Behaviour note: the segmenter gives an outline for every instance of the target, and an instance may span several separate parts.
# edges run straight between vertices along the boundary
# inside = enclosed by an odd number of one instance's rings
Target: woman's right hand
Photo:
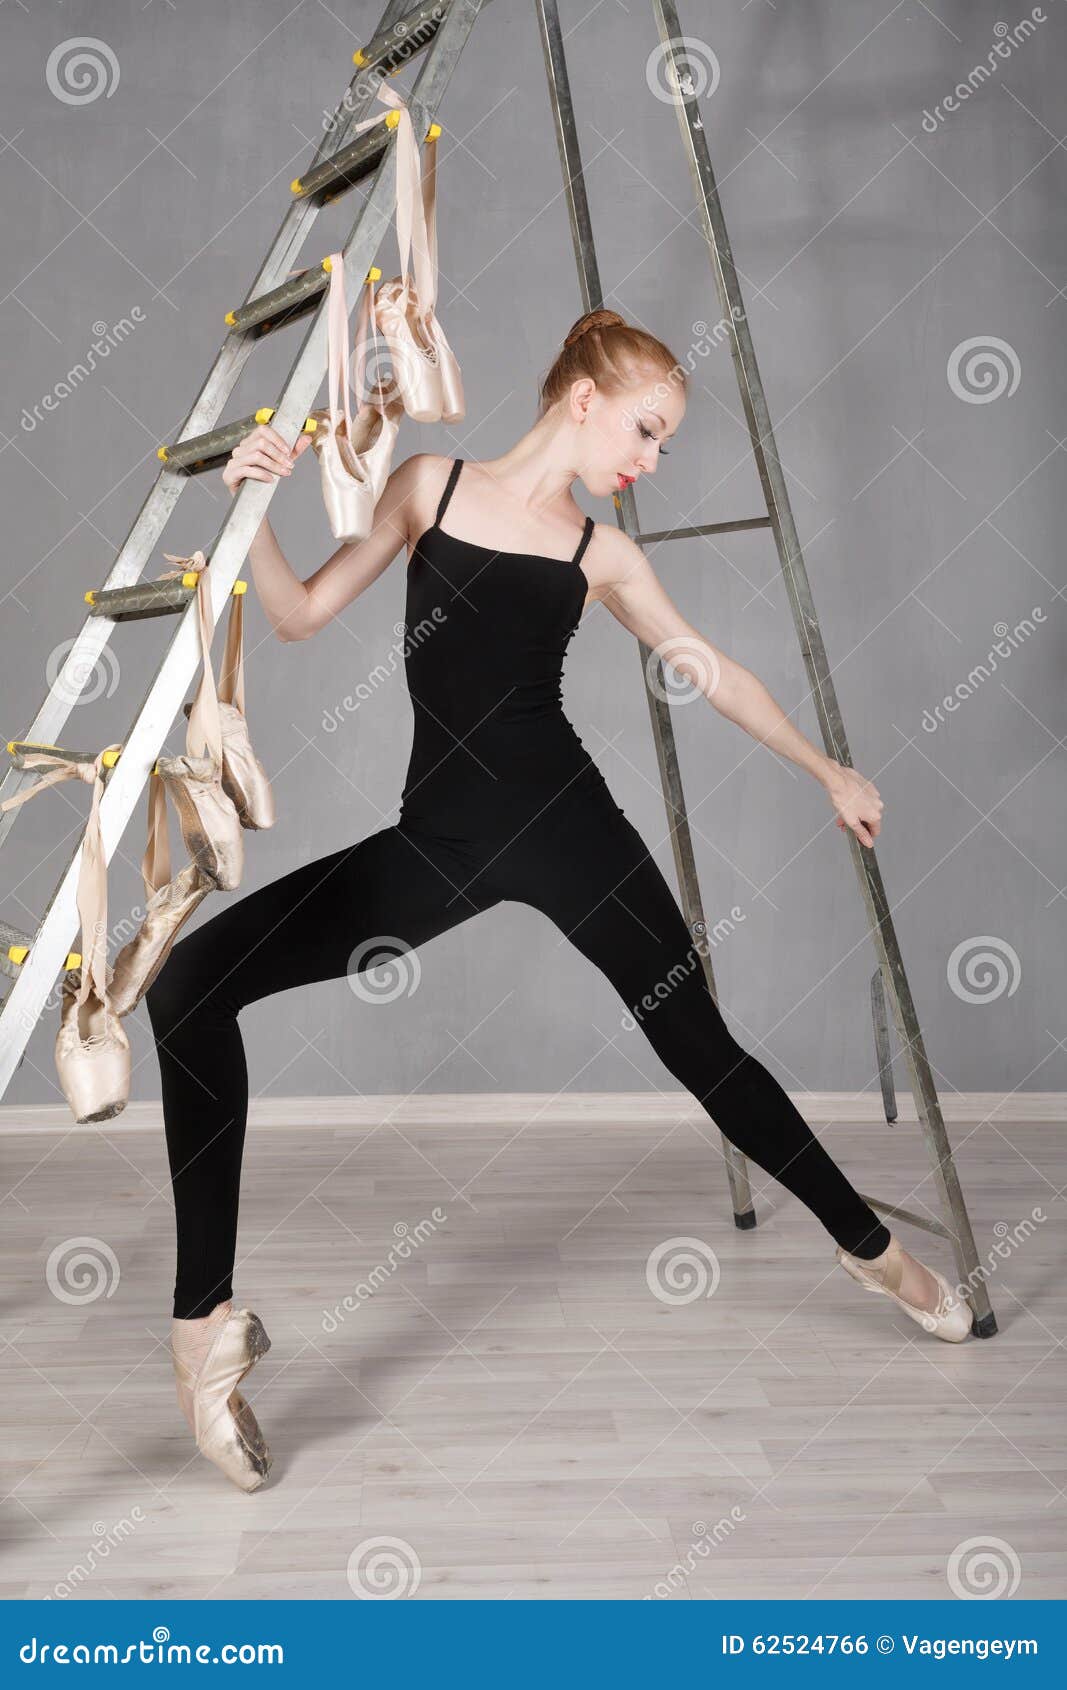
[[[293,464],[311,444],[311,435],[301,433],[292,449],[288,447],[278,432],[268,424],[261,424],[240,441],[230,454],[222,473],[223,481],[233,495],[245,478],[267,482],[276,481],[281,476],[291,474]]]

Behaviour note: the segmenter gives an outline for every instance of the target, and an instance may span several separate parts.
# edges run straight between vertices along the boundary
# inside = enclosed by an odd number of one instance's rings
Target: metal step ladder
[[[67,760],[92,761],[93,753],[58,748],[56,743],[117,621],[177,617],[176,628],[122,748],[108,757],[110,769],[99,807],[105,859],[110,862],[200,662],[195,572],[167,583],[139,580],[190,477],[220,467],[235,444],[268,419],[289,445],[306,426],[309,410],[326,372],[328,287],[327,260],[290,274],[320,209],[360,183],[368,187],[345,244],[347,303],[351,312],[365,280],[378,278],[373,259],[392,222],[396,175],[395,114],[353,139],[354,125],[381,109],[374,96],[379,83],[425,54],[407,102],[416,135],[432,145],[440,134],[435,112],[485,0],[431,0],[415,5],[389,0],[371,42],[354,54],[355,71],[308,169],[291,184],[291,203],[242,305],[226,315],[228,334],[175,441],[159,448],[160,470],[102,587],[85,595],[89,613],[45,699],[22,739],[8,742],[13,761],[0,784],[0,801],[35,783],[40,771],[24,766],[25,753],[44,744]],[[0,971],[14,982],[0,1009],[0,1099],[4,1094],[60,974],[82,961],[70,948],[79,928],[77,893],[82,847],[80,842],[34,934],[24,934],[0,920]],[[244,589],[237,575],[278,484],[244,479],[209,550],[211,602],[216,625],[231,593]],[[220,425],[224,405],[259,340],[305,317],[310,320],[275,405]],[[0,812],[1,847],[25,805]]]
[[[107,780],[99,811],[105,858],[110,861],[200,661],[194,577],[163,583],[139,581],[189,477],[219,467],[238,441],[267,419],[290,445],[303,427],[325,371],[327,274],[323,264],[289,274],[320,207],[365,181],[369,189],[344,247],[347,276],[370,276],[378,246],[391,221],[396,156],[387,122],[352,140],[352,130],[374,105],[374,77],[399,71],[419,52],[426,55],[408,102],[416,132],[431,143],[437,138],[436,111],[460,54],[486,0],[434,0],[412,7],[390,0],[370,43],[354,55],[357,70],[307,171],[292,184],[293,200],[242,306],[226,315],[229,333],[175,442],[160,449],[161,469],[102,588],[86,595],[91,611],[24,740],[10,742],[14,763],[0,783],[0,801],[37,777],[20,760],[35,745],[53,745],[114,626],[120,620],[178,616],[176,631]],[[673,0],[652,0],[661,40],[679,98],[676,105],[767,509],[765,516],[646,534],[639,531],[632,489],[615,498],[620,526],[639,544],[768,526],[774,536],[827,752],[842,764],[852,764],[768,415],[699,111],[692,96],[682,32]],[[976,1333],[988,1337],[997,1330],[874,852],[849,839],[879,962],[871,986],[877,1056],[887,1121],[895,1117],[885,1003],[889,996],[944,1214],[942,1223],[868,1196],[872,1208],[950,1241],[961,1284],[968,1286]],[[0,921],[0,969],[15,981],[0,1011],[0,1093],[2,1098],[59,973],[81,962],[69,948],[78,928],[76,895],[81,853],[79,844],[35,934],[24,936]],[[536,0],[580,283],[586,310],[602,304],[602,297],[556,0]],[[713,995],[717,997],[673,731],[657,661],[655,691],[649,679],[650,648],[639,647],[683,908]],[[217,420],[258,339],[306,317],[311,319],[275,406],[221,425]],[[230,592],[244,590],[237,574],[278,484],[243,480],[210,551],[213,616],[217,624]],[[745,1229],[756,1224],[745,1157],[723,1138],[736,1224]],[[1,846],[20,808],[0,813]],[[62,755],[88,761],[92,753],[69,751]]]
[[[678,92],[674,104],[701,218],[755,461],[766,503],[766,515],[655,532],[640,531],[632,487],[615,496],[618,525],[639,545],[766,527],[773,533],[826,752],[841,765],[853,764],[789,501],[710,158],[707,135],[694,91],[701,71],[690,64],[674,0],[653,0],[667,87]],[[916,1108],[940,1203],[942,1219],[933,1219],[864,1193],[874,1210],[947,1240],[953,1249],[959,1285],[966,1290],[975,1335],[991,1338],[997,1328],[887,900],[875,854],[847,832],[878,962],[870,984],[875,1051],[887,1123],[896,1119],[886,1008],[887,996],[910,1075]],[[559,17],[557,0],[535,0],[582,297],[587,311],[602,307],[603,299]],[[673,729],[660,661],[642,641],[638,643],[682,906],[714,1000],[718,1001]],[[744,1230],[756,1225],[745,1156],[723,1136],[722,1142],[736,1225]]]

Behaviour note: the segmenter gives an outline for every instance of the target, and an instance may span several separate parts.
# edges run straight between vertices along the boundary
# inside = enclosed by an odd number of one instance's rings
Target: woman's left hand
[[[884,806],[876,787],[851,767],[834,763],[825,784],[832,804],[837,813],[836,824],[841,830],[850,827],[862,844],[871,847],[880,830]]]

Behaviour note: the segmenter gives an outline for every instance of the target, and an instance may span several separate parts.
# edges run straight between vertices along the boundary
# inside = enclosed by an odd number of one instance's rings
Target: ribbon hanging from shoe
[[[79,986],[76,995],[79,1004],[85,1004],[91,988],[107,1010],[108,1003],[107,956],[107,872],[99,816],[99,807],[104,786],[103,759],[107,752],[121,751],[120,744],[103,748],[91,761],[57,760],[56,754],[46,750],[27,753],[23,756],[23,767],[49,769],[40,780],[0,804],[0,810],[13,808],[48,788],[71,779],[79,779],[92,786],[92,800],[81,848],[77,901],[81,927],[80,941],[82,957]]]

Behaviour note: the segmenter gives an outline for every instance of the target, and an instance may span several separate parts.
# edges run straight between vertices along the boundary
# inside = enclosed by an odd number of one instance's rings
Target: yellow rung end
[[[235,312],[232,309],[225,314],[224,320],[228,326],[233,326],[235,319]]]
[[[84,602],[90,605],[94,604],[96,600],[96,590],[89,590],[84,595]]]
[[[157,452],[157,457],[162,461],[166,461],[169,449],[166,445],[158,447]]]
[[[21,965],[25,960],[29,953],[29,947],[21,945],[13,945],[8,948],[7,956],[9,960],[16,965]]]
[[[303,185],[300,178],[296,178],[291,183],[291,192],[296,193],[301,193]]]
[[[269,422],[274,414],[274,407],[261,407],[254,415],[254,419],[257,423],[262,424]]]
[[[397,127],[400,121],[401,113],[392,109],[387,115],[385,119],[385,127],[391,129]]]
[[[199,572],[185,572],[181,578],[181,586],[188,588],[196,588],[199,578]]]
[[[247,592],[247,581],[243,580],[239,580],[234,583],[231,594],[239,596]]]
[[[317,419],[310,417],[304,423],[302,433],[312,434],[317,431],[318,424]]]
[[[362,66],[369,62],[363,49],[359,48],[353,54],[353,63],[358,66]]]
[[[433,122],[430,127],[424,139],[429,142],[436,141],[442,133],[442,127],[437,122]]]
[[[81,953],[70,952],[64,964],[64,970],[71,970],[80,967],[83,959]]]
[[[372,266],[365,277],[365,282],[370,283],[381,279],[382,273],[382,269],[376,266]]]
[[[101,759],[102,765],[109,768],[115,767],[121,755],[121,750],[110,750],[103,753]]]
[[[321,268],[328,273],[331,273],[332,269],[332,258],[329,255],[321,260]]]

